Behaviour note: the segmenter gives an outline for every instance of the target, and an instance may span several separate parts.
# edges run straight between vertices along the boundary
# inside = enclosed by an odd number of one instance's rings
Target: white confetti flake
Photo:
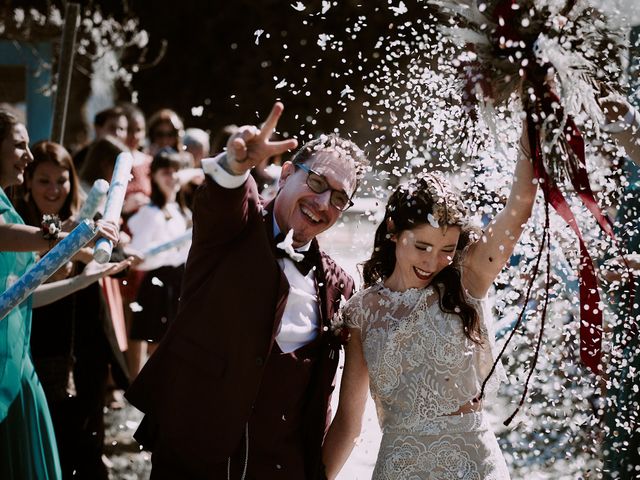
[[[341,92],[340,91],[340,96],[343,97],[350,94],[354,93],[354,91],[349,85],[345,85],[345,86]]]
[[[328,42],[333,38],[333,35],[322,33],[324,34],[320,34],[318,38],[317,45],[320,46],[323,50],[326,49],[327,43]]]
[[[259,45],[259,41],[261,36],[264,32],[264,30],[263,29],[259,29],[254,32],[255,40],[255,44],[258,45]]]
[[[406,6],[403,1],[400,1],[398,6],[396,7],[392,7],[394,6],[389,7],[394,13],[397,17],[398,16],[408,12],[408,10]]]
[[[293,9],[297,10],[298,11],[303,11],[307,8],[306,7],[302,2],[299,1],[294,4],[291,5]]]
[[[24,9],[20,8],[18,8],[14,10],[14,20],[16,24],[16,26],[20,27],[21,26],[25,19],[25,13]]]
[[[164,287],[164,283],[158,278],[154,276],[151,281],[152,285],[160,287]]]
[[[130,307],[131,311],[135,313],[140,312],[144,309],[143,308],[140,304],[136,302],[133,302],[129,304],[129,309]]]

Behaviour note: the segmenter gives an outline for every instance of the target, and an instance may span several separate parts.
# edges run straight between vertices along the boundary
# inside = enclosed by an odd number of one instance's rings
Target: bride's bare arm
[[[361,435],[362,419],[365,406],[369,384],[367,368],[362,348],[360,330],[353,327],[351,331],[351,337],[345,348],[345,363],[340,390],[339,403],[337,411],[326,437],[323,447],[323,461],[325,466],[327,478],[331,480],[335,478],[343,466],[353,449],[355,440]]]
[[[480,240],[471,246],[463,262],[465,271],[464,286],[473,297],[482,298],[487,292],[493,282],[510,257],[521,234],[527,222],[531,215],[537,192],[537,185],[529,152],[528,136],[524,126],[520,142],[520,155],[515,169],[511,191],[505,206],[486,227]]]

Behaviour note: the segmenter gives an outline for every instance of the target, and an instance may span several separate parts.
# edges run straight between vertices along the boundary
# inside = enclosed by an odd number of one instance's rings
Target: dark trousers
[[[152,462],[152,468],[150,480],[226,480],[229,478],[232,480],[241,480],[244,468],[244,457],[242,452],[236,453],[231,459],[230,469],[227,461],[219,463],[208,469],[206,476],[199,476],[192,473],[183,465],[176,463],[170,451],[164,450],[160,442],[154,446],[151,460]],[[259,480],[247,473],[244,480]]]

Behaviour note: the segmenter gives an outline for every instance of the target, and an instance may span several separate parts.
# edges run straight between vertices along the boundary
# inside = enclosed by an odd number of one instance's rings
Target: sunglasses
[[[329,190],[331,191],[330,200],[331,205],[341,212],[343,212],[349,208],[354,204],[350,197],[344,191],[340,190],[332,189],[324,176],[312,170],[304,164],[294,164],[295,168],[299,168],[307,173],[306,184],[314,193],[321,194]]]

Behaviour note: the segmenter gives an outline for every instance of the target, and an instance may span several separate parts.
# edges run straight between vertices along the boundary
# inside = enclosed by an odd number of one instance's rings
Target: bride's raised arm
[[[508,260],[531,214],[536,197],[537,187],[532,163],[530,159],[528,134],[524,126],[520,141],[519,156],[514,173],[511,191],[505,206],[485,228],[481,239],[469,248],[468,252],[463,261],[464,272],[463,285],[473,297],[482,298],[487,292],[497,276]]]

